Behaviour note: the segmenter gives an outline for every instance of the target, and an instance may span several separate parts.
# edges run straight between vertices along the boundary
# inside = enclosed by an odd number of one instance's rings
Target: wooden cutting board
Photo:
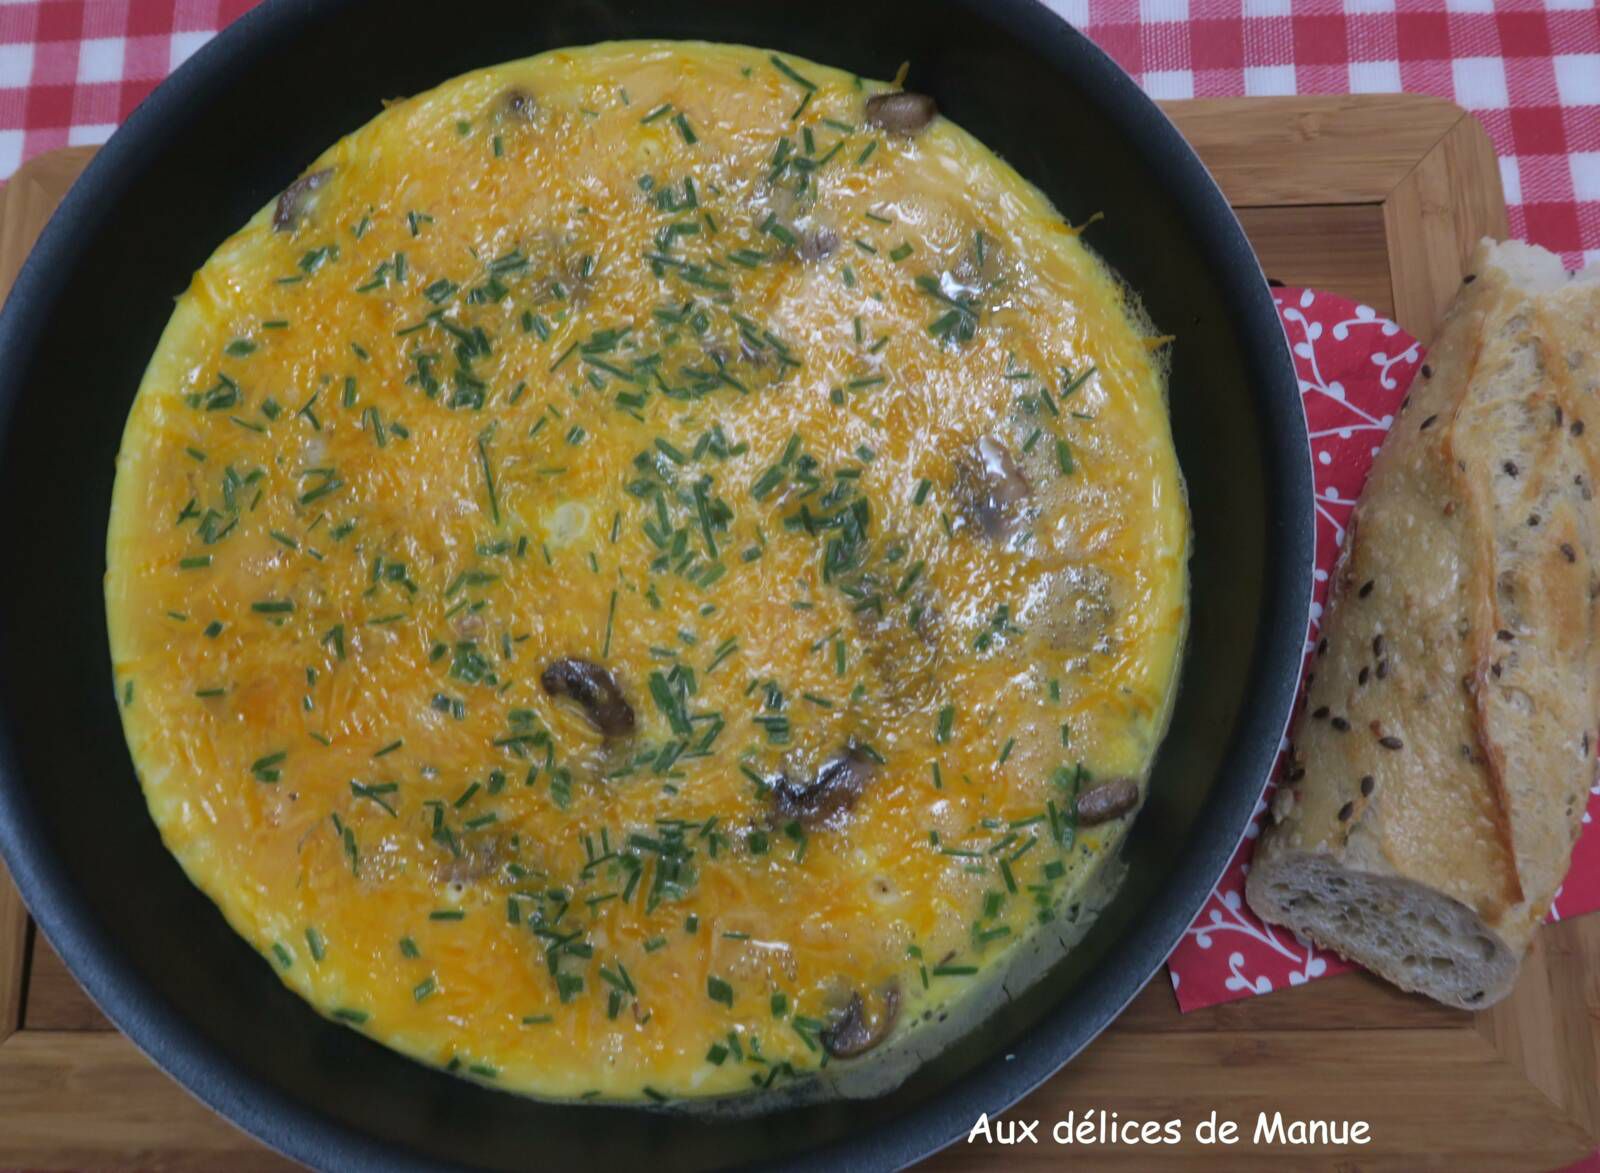
[[[1096,1169],[1548,1170],[1593,1154],[1600,1142],[1600,915],[1544,928],[1512,998],[1475,1016],[1399,993],[1360,973],[1180,1016],[1165,977],[1158,977],[1086,1053],[1008,1115],[1042,1122],[1043,1144],[1009,1148],[957,1145],[924,1166],[929,1170],[1046,1168],[1078,1162]],[[1496,161],[1484,130],[1459,108],[1431,97],[1387,96],[1171,102],[1166,109],[1215,173],[1273,279],[1340,292],[1363,300],[1427,341],[1461,280],[1464,261],[1478,236],[1506,234],[1506,217]],[[251,1171],[288,1165],[193,1101],[114,1031],[74,982],[0,874],[0,1167]],[[1212,1113],[1242,1122],[1247,1140],[1257,1112],[1369,1122],[1372,1141],[1359,1148],[1259,1146],[1055,1146],[1048,1130],[1071,1110],[1103,1109],[1126,1118],[1195,1121]],[[90,157],[88,149],[68,149],[27,163],[0,195],[0,286],[7,287],[49,213]]]

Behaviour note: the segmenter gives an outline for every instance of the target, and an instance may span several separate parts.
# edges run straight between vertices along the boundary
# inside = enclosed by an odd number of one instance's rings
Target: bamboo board
[[[1004,1167],[1012,1173],[1076,1164],[1107,1170],[1463,1169],[1528,1171],[1559,1168],[1594,1152],[1600,1141],[1600,915],[1545,928],[1511,998],[1479,1016],[1445,1009],[1356,973],[1180,1017],[1165,979],[1158,978],[1087,1052],[1008,1115],[1042,1122],[1043,1144],[1010,1148],[958,1145],[924,1166],[938,1173]],[[1168,103],[1165,108],[1212,169],[1272,278],[1344,293],[1365,301],[1427,342],[1459,283],[1471,244],[1482,234],[1504,236],[1507,223],[1495,157],[1483,129],[1460,109],[1436,98],[1389,96],[1208,100]],[[185,1095],[108,1025],[35,929],[0,871],[0,1164],[45,1169],[278,1170],[289,1166]],[[1202,1118],[1214,1110],[1249,1127],[1258,1111],[1369,1122],[1373,1141],[1359,1148],[1147,1146],[1057,1147],[1047,1136],[1053,1122],[1088,1107],[1139,1119]],[[29,162],[0,194],[0,287],[7,287],[44,221],[91,154],[70,148]]]

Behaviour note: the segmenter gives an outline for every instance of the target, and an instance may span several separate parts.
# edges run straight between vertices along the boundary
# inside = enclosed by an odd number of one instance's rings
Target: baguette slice
[[[1281,923],[1406,988],[1459,1008],[1481,1009],[1505,995],[1566,871],[1594,774],[1600,687],[1600,501],[1600,265],[1572,278],[1553,255],[1527,244],[1482,242],[1433,348],[1375,461],[1338,558],[1304,708],[1295,719],[1285,775],[1247,880],[1247,901],[1264,920]]]

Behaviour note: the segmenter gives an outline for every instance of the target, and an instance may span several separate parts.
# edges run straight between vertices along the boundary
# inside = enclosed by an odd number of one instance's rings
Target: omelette
[[[118,460],[104,580],[117,701],[150,814],[179,864],[287,985],[325,1016],[424,1063],[533,1097],[639,1103],[867,1093],[887,1086],[1075,941],[1109,891],[1170,710],[1185,627],[1189,521],[1165,405],[1166,338],[1040,192],[918,94],[799,58],[736,45],[638,41],[565,49],[466,75],[386,109],[328,150],[211,255],[181,296],[133,401]]]

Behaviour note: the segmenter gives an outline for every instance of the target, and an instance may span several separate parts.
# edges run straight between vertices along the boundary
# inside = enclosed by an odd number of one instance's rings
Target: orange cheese
[[[182,296],[134,403],[123,441],[108,542],[107,605],[124,727],[154,819],[178,861],[290,986],[320,1010],[414,1057],[532,1095],[626,1099],[721,1095],[803,1080],[858,1034],[914,1032],[926,1013],[956,1005],[1040,926],[1067,914],[1129,821],[1074,827],[1074,794],[1112,776],[1143,779],[1165,723],[1184,626],[1188,519],[1168,429],[1159,349],[1127,295],[1037,191],[947,119],[908,135],[870,125],[865,102],[885,85],[751,48],[636,42],[554,52],[463,77],[389,108],[313,162],[304,181],[220,246]],[[607,736],[580,701],[544,686],[550,664],[575,656],[610,674],[634,723]]]

